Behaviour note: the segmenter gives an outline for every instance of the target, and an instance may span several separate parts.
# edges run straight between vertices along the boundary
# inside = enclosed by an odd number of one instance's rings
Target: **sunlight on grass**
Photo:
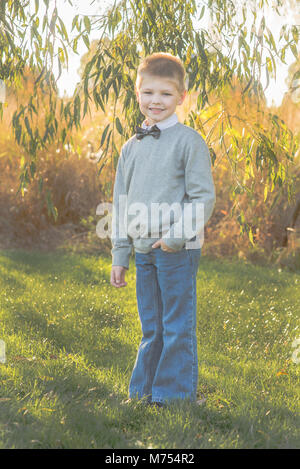
[[[128,287],[118,290],[110,286],[110,259],[106,257],[58,253],[47,254],[38,252],[2,251],[0,255],[1,284],[0,305],[0,337],[6,344],[6,363],[0,363],[1,384],[0,403],[0,447],[5,448],[282,448],[299,447],[299,366],[292,361],[293,341],[300,336],[299,323],[300,298],[299,291],[300,274],[256,266],[240,261],[220,261],[202,257],[198,275],[198,305],[199,399],[206,396],[206,404],[200,407],[184,402],[173,404],[161,411],[134,402],[124,406],[129,380],[141,334],[135,295],[135,271],[133,259],[127,277]]]

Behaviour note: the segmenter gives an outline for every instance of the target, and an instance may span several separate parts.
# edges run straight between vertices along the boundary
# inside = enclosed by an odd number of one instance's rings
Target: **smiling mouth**
[[[153,111],[151,110],[158,111],[163,111],[163,109],[157,108],[149,108],[149,110],[150,110]]]

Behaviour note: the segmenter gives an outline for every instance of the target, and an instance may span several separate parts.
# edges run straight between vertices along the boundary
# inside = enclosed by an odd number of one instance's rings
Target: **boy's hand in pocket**
[[[152,245],[153,250],[154,249],[160,247],[163,251],[170,252],[176,252],[176,250],[172,249],[163,242],[162,238],[161,238]]]
[[[126,270],[129,270],[122,266],[112,266],[111,270],[111,274],[110,281],[111,285],[117,287],[117,288],[126,286],[127,284],[127,282],[125,282],[125,278]]]

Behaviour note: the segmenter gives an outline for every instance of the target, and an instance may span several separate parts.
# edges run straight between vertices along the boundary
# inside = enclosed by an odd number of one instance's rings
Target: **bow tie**
[[[154,125],[149,129],[145,129],[141,127],[137,126],[136,129],[136,137],[139,141],[140,140],[146,136],[148,135],[152,135],[154,138],[158,139],[160,135],[161,131],[156,125]]]

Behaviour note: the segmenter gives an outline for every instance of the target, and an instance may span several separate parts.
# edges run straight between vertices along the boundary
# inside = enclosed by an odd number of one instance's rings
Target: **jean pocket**
[[[192,266],[192,267],[196,268],[197,271],[199,263],[199,262],[201,255],[201,248],[196,248],[198,249],[188,249],[186,250],[188,254],[189,259]]]

